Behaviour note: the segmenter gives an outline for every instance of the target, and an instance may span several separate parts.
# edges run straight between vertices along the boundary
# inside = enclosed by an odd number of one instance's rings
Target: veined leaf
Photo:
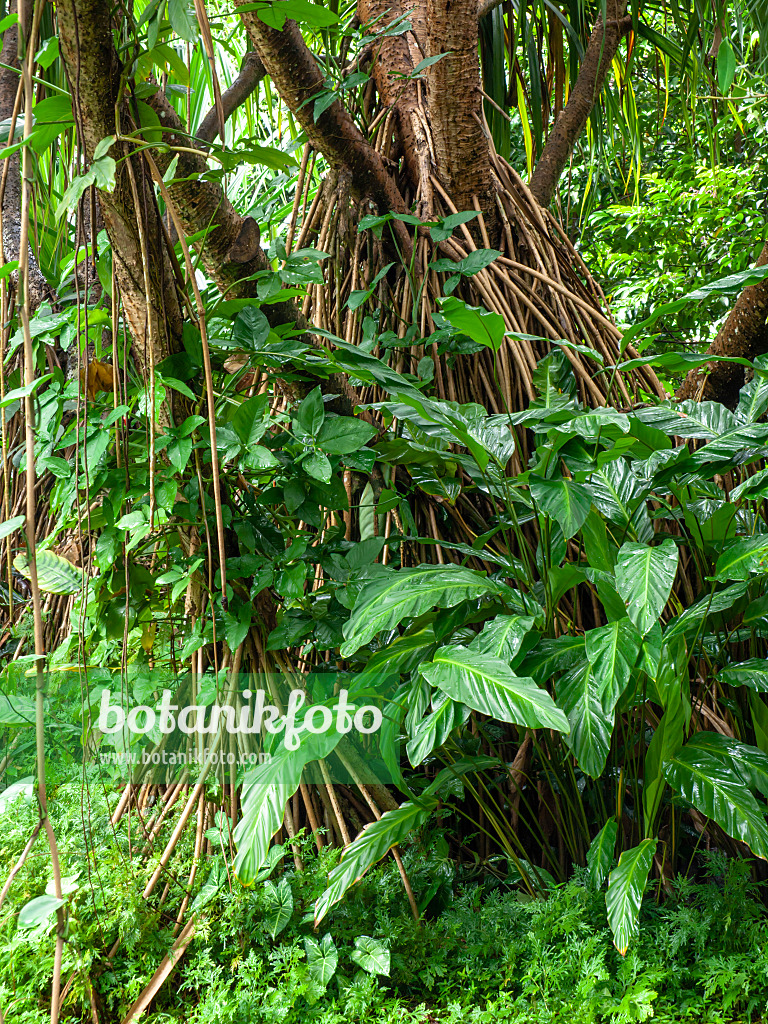
[[[748,580],[752,574],[760,574],[768,572],[768,534],[761,534],[756,536],[740,539],[731,544],[719,557],[716,566],[714,579],[719,580]]]
[[[740,663],[726,666],[719,671],[717,675],[718,682],[734,686],[746,686],[757,692],[768,692],[768,662],[764,659],[753,658]]]
[[[268,907],[264,922],[273,940],[284,929],[290,920],[293,910],[293,894],[288,880],[283,876],[277,885],[270,881],[264,882],[264,897]]]
[[[572,751],[581,769],[592,777],[597,778],[604,770],[609,750],[614,724],[613,710],[609,715],[604,711],[592,670],[592,665],[581,663],[564,675],[556,684],[558,704],[566,714],[571,731],[565,738],[565,742]]]
[[[369,936],[362,935],[355,938],[355,948],[350,954],[353,961],[369,974],[389,976],[390,970],[390,952],[381,942]]]
[[[683,613],[669,623],[664,635],[667,642],[676,636],[697,632],[702,621],[710,615],[730,610],[736,602],[746,594],[748,587],[748,582],[738,582],[718,592],[703,598],[683,611]]]
[[[606,900],[609,922],[614,938],[614,943],[621,955],[625,954],[632,939],[637,935],[639,913],[643,894],[657,844],[657,839],[645,839],[637,846],[622,853],[617,866],[610,874]]]
[[[525,637],[535,625],[533,616],[511,615],[499,615],[485,623],[482,630],[468,646],[468,648],[481,654],[488,654],[509,663],[519,652]]]
[[[626,618],[586,632],[585,636],[586,654],[591,666],[594,684],[606,714],[611,714],[628,683],[640,651],[641,639],[637,631],[628,618]]]
[[[558,523],[566,540],[575,535],[579,530],[588,516],[591,507],[592,499],[590,490],[585,486],[563,477],[548,479],[532,477],[530,481],[530,492],[539,507]]]
[[[463,601],[491,595],[498,596],[505,592],[501,586],[478,572],[459,565],[423,565],[413,569],[402,569],[387,576],[372,580],[363,587],[355,603],[352,615],[343,629],[347,641],[341,647],[342,658],[350,656],[382,630],[394,628],[407,617],[416,617],[435,607],[451,608]]]
[[[331,935],[327,933],[319,942],[309,936],[304,938],[304,944],[310,977],[325,989],[335,973],[338,963],[338,953]]]
[[[595,889],[599,889],[607,876],[613,860],[618,832],[618,824],[615,818],[610,818],[594,838],[587,852],[586,858],[591,881]]]
[[[533,728],[551,728],[561,732],[568,732],[569,727],[565,716],[545,690],[539,688],[531,678],[515,676],[507,664],[489,655],[483,655],[459,646],[446,646],[435,652],[432,663],[421,667],[421,674],[432,684],[454,699],[496,719]]]
[[[674,541],[668,540],[655,548],[643,544],[624,543],[619,551],[616,568],[616,589],[626,605],[628,617],[644,636],[659,618],[668,600],[678,567],[678,550]]]
[[[38,582],[41,591],[49,593],[64,594],[71,594],[80,590],[83,582],[81,570],[76,567],[73,563],[49,550],[39,550],[36,555],[36,563]],[[14,559],[14,568],[27,579],[31,579],[27,556],[19,553]]]
[[[442,693],[440,697],[433,704],[433,709],[431,713],[417,722],[406,745],[406,751],[411,765],[416,768],[431,752],[442,745],[456,727],[464,724],[470,713],[469,708]]]

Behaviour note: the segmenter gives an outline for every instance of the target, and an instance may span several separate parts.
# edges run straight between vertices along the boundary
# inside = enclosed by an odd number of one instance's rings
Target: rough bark
[[[768,277],[757,284],[744,289],[706,354],[710,355],[740,357],[750,360],[768,351]],[[714,400],[733,409],[738,403],[739,391],[744,384],[744,367],[739,364],[724,362],[713,362],[704,367],[690,371],[677,392],[677,399]],[[755,265],[759,267],[768,264],[768,243],[767,241]]]
[[[492,182],[489,145],[482,119],[482,100],[478,51],[478,0],[427,0],[427,42],[428,56],[442,58],[425,70],[430,118],[438,176],[459,211],[474,209],[473,196],[477,199],[486,216],[486,223],[495,221],[494,187]]]
[[[358,201],[373,200],[379,212],[393,211],[405,212],[405,204],[381,157],[366,140],[341,102],[336,100],[314,121],[314,99],[326,91],[323,75],[314,57],[306,45],[296,22],[288,20],[281,31],[266,26],[253,11],[242,10],[241,19],[271,78],[283,99],[315,148],[321,151],[334,169],[349,171],[353,197]],[[243,6],[248,0],[235,0],[235,8]]]
[[[156,363],[180,346],[182,325],[181,306],[172,268],[164,240],[162,224],[151,182],[142,161],[135,159],[132,165],[139,203],[135,204],[127,161],[118,162],[114,190],[99,190],[99,201],[105,227],[112,246],[116,274],[124,310],[134,343],[134,357],[140,370],[145,373],[151,357]],[[80,141],[88,161],[92,160],[96,146],[104,137],[115,134],[115,114],[121,69],[114,47],[108,5],[101,0],[59,0],[57,7],[60,46],[67,74]],[[145,286],[144,253],[148,256],[149,295]]]
[[[625,17],[626,3],[621,0],[608,0],[606,10],[606,23],[599,17],[591,34],[577,80],[564,109],[549,135],[530,182],[530,189],[541,206],[548,207],[553,197],[560,176],[571,156],[575,143],[585,127],[594,105],[602,90],[606,75],[616,54],[621,39],[632,27],[631,17]]]
[[[221,109],[225,123],[232,114],[256,89],[266,73],[263,63],[256,52],[250,51],[245,54],[238,76],[231,86],[221,96]],[[200,124],[196,136],[199,144],[211,144],[220,132],[219,113],[214,105]]]
[[[5,262],[18,261],[20,252],[21,222],[21,186],[20,155],[18,151],[7,160],[7,171],[2,199],[2,243]],[[0,120],[5,121],[12,117],[16,103],[20,78],[18,72],[18,24],[10,26],[3,34],[0,62]],[[35,311],[45,299],[51,297],[52,293],[40,269],[33,251],[29,249],[29,292],[30,312]],[[29,33],[32,20],[32,5],[28,3],[23,6],[24,19],[26,23],[23,27],[24,35]],[[17,13],[17,1],[12,0],[8,8],[8,14]],[[17,126],[23,124],[23,111],[18,111]],[[6,139],[1,139],[2,144],[6,146]],[[16,277],[15,273],[12,279],[15,283]]]

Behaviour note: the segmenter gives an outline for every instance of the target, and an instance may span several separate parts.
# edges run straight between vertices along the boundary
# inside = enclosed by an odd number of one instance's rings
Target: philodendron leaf
[[[273,940],[285,928],[291,917],[293,910],[293,897],[290,885],[286,878],[282,878],[277,885],[270,881],[264,882],[264,897],[268,907],[264,922]]]
[[[761,534],[752,537],[739,539],[732,543],[718,558],[715,571],[715,579],[719,581],[726,580],[748,580],[753,574],[762,574],[768,572],[768,534]]]
[[[594,838],[587,852],[587,864],[591,881],[595,889],[599,889],[607,876],[613,860],[618,832],[618,824],[615,818],[610,818]]]
[[[368,973],[374,975],[378,974],[388,976],[390,972],[390,952],[382,943],[371,937],[363,935],[357,937],[355,941],[355,949],[350,953],[352,960]]]
[[[421,673],[432,684],[452,698],[496,719],[533,728],[549,728],[568,733],[569,727],[565,714],[558,708],[547,691],[540,689],[530,677],[517,677],[505,662],[492,656],[477,653],[460,646],[446,646],[435,652],[432,663],[422,666]]]
[[[630,676],[638,657],[642,639],[627,617],[586,632],[585,639],[587,657],[592,669],[592,675],[597,694],[607,715],[612,712],[629,682]]]
[[[592,500],[589,489],[585,486],[563,477],[548,479],[532,477],[530,481],[531,494],[539,508],[558,523],[566,540],[575,535],[583,525],[590,511]]]
[[[668,600],[678,567],[678,551],[674,540],[667,540],[655,547],[631,542],[624,543],[619,551],[616,568],[616,589],[626,605],[629,618],[644,636],[658,620]]]
[[[768,831],[764,811],[745,784],[743,772],[736,770],[697,744],[690,743],[680,749],[664,763],[663,770],[666,779],[685,801],[713,820],[732,838],[745,842],[756,856],[768,860]]]
[[[565,741],[572,751],[582,770],[595,779],[602,774],[608,756],[614,724],[614,713],[606,714],[603,708],[598,687],[594,677],[591,665],[582,663],[576,666],[560,678],[556,684],[558,704],[566,714],[570,729]]]
[[[46,924],[60,907],[64,905],[65,900],[49,895],[44,895],[32,899],[21,908],[18,918],[18,928],[23,929],[31,929]]]
[[[433,712],[418,721],[413,729],[406,747],[407,755],[412,766],[417,767],[435,749],[442,745],[454,729],[465,722],[470,712],[469,708],[441,693],[433,703]]]
[[[338,865],[330,872],[328,886],[315,903],[315,926],[323,919],[331,907],[341,899],[349,888],[362,877],[369,868],[379,860],[394,846],[401,842],[411,831],[424,823],[440,803],[436,796],[429,794],[404,803],[399,807],[386,813],[378,820],[368,824],[352,843],[346,848]]]
[[[615,946],[621,955],[625,954],[632,939],[637,935],[639,914],[643,893],[647,880],[657,843],[657,839],[645,839],[637,846],[622,853],[617,866],[610,874],[606,900],[609,923],[613,934]]]
[[[471,600],[491,595],[500,595],[505,592],[501,586],[480,573],[462,566],[453,564],[440,566],[424,565],[411,569],[402,569],[386,576],[373,579],[364,586],[357,597],[352,614],[344,628],[345,642],[340,649],[342,657],[350,656],[382,630],[392,629],[407,617],[416,617],[436,607],[451,608],[465,600]]]
[[[338,963],[338,953],[330,933],[327,933],[319,942],[310,937],[304,937],[304,944],[310,977],[325,989],[335,973]]]

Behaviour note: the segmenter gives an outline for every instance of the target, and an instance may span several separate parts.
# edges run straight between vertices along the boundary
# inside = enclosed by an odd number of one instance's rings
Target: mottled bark
[[[488,138],[483,126],[482,100],[478,51],[478,0],[427,0],[427,42],[428,56],[442,58],[425,70],[429,114],[435,153],[437,175],[459,211],[474,209],[473,196],[477,199],[486,216],[486,223],[490,228],[496,217]]]
[[[577,80],[566,105],[549,135],[530,182],[530,189],[541,206],[548,207],[552,199],[560,176],[570,158],[575,144],[582,131],[602,90],[605,79],[623,36],[632,28],[632,18],[625,17],[626,3],[622,0],[608,0],[606,10],[607,18],[605,23],[599,17],[591,34]]]
[[[180,347],[182,324],[181,306],[153,188],[143,161],[134,158],[132,166],[138,199],[136,204],[126,160],[118,163],[114,190],[99,190],[100,209],[112,247],[116,275],[124,310],[134,343],[133,350],[137,367],[145,373],[151,357],[156,363]],[[108,5],[101,0],[59,0],[57,7],[60,45],[72,96],[73,110],[80,141],[88,161],[92,160],[96,146],[106,136],[115,134],[115,113],[121,69],[114,47]],[[118,142],[112,151],[116,157],[125,152],[124,144]],[[149,288],[145,285],[145,268],[148,272]]]
[[[369,144],[342,103],[336,100],[314,121],[314,100],[326,91],[323,75],[313,55],[304,42],[299,26],[290,19],[280,31],[265,25],[253,11],[242,10],[241,19],[275,86],[314,147],[324,154],[331,166],[338,170],[346,169],[350,174],[352,195],[359,201],[371,200],[380,212],[392,211],[405,212],[403,199],[378,152]],[[247,0],[235,0],[235,8],[243,6]]]
[[[18,150],[8,160],[2,198],[2,235],[3,255],[6,262],[18,261],[20,252],[22,194],[21,185],[20,155]],[[5,121],[12,117],[15,109],[19,86],[18,33],[20,28],[18,24],[10,26],[3,34],[0,62],[0,120]],[[51,297],[52,293],[39,267],[34,252],[29,248],[29,297],[30,313],[35,311],[45,299]],[[32,20],[32,4],[23,4],[23,13],[26,24],[22,26],[25,35],[29,33]],[[8,14],[17,13],[17,0],[13,0],[8,6]],[[18,107],[16,127],[23,125],[23,111]],[[4,146],[8,143],[4,137],[0,142]],[[15,285],[16,279],[15,273],[11,278]]]
[[[757,284],[744,289],[706,354],[710,355],[740,357],[750,360],[761,354],[768,352],[768,277]],[[738,404],[739,392],[745,381],[743,365],[725,362],[712,362],[706,366],[689,372],[677,393],[677,399],[714,400],[732,408]],[[759,267],[768,264],[768,243],[767,241],[755,265]]]

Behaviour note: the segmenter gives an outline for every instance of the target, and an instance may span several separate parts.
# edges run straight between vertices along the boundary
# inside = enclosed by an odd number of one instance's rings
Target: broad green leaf
[[[565,716],[545,690],[539,688],[530,677],[516,677],[505,662],[490,655],[480,654],[459,646],[446,646],[435,652],[432,663],[421,667],[421,673],[428,681],[452,698],[496,719],[533,728],[549,728],[568,733],[569,727]]]
[[[301,463],[302,467],[309,476],[326,484],[330,482],[332,474],[332,467],[326,455],[319,451],[314,451],[307,456]]]
[[[227,882],[227,875],[226,868],[223,863],[216,861],[213,866],[206,881],[195,898],[190,907],[190,913],[197,913],[211,902],[223,888]]]
[[[53,916],[58,909],[64,905],[64,899],[48,895],[44,895],[32,899],[21,908],[18,918],[18,928],[28,930],[46,924]]]
[[[748,580],[754,574],[762,574],[768,572],[768,534],[761,534],[732,542],[719,558],[716,565],[714,578],[719,581],[726,580]]]
[[[485,623],[482,630],[468,646],[469,650],[475,651],[480,654],[488,654],[509,664],[520,650],[524,639],[534,626],[534,620],[533,616],[515,615],[499,615]]]
[[[739,485],[730,492],[729,501],[734,502],[740,500],[752,500],[761,499],[768,496],[768,469],[763,469],[749,476]]]
[[[317,385],[306,397],[299,406],[295,414],[298,425],[307,435],[315,438],[323,424],[325,417],[325,413],[321,389]]]
[[[444,693],[433,702],[433,709],[431,713],[417,722],[406,745],[406,751],[410,762],[413,767],[419,766],[431,752],[442,745],[455,728],[465,723],[470,712],[468,707],[453,700]]]
[[[583,485],[563,477],[548,479],[532,477],[530,481],[531,495],[541,510],[548,514],[559,524],[566,540],[575,535],[582,526],[590,511],[592,499],[590,490]]]
[[[18,515],[4,522],[0,523],[0,539],[5,538],[17,530],[23,528],[25,521],[25,515]]]
[[[628,542],[622,545],[619,551],[616,568],[616,589],[626,605],[629,618],[644,636],[659,618],[667,603],[677,571],[678,563],[678,550],[674,541],[667,540],[656,547]]]
[[[686,745],[686,749],[690,754],[699,751],[707,752],[737,773],[748,788],[760,790],[764,795],[768,795],[768,755],[757,747],[744,743],[729,736],[707,731],[701,731],[693,735]]]
[[[489,348],[495,353],[499,350],[503,341],[506,329],[503,317],[498,313],[488,311],[484,309],[470,306],[455,297],[451,296],[441,299],[440,304],[440,311],[447,321],[457,330],[465,334],[477,343]]]
[[[747,592],[749,585],[745,582],[736,583],[702,599],[684,610],[681,615],[671,621],[664,633],[666,643],[677,635],[695,634],[699,629],[700,623],[710,615],[730,610],[736,602],[742,598]]]
[[[48,593],[65,594],[75,593],[81,589],[83,580],[82,571],[66,559],[49,550],[41,550],[36,553],[36,563],[38,582],[41,591]],[[30,571],[26,554],[19,554],[14,559],[14,567],[25,579],[30,579]]]
[[[717,672],[717,679],[719,683],[725,683],[732,686],[745,686],[757,692],[768,692],[768,663],[765,659],[753,658],[740,663],[726,666]]]
[[[708,751],[686,744],[664,763],[664,776],[685,801],[716,822],[732,838],[745,842],[756,856],[768,860],[768,833],[764,813],[738,773],[724,764]]]
[[[590,474],[588,482],[594,507],[608,520],[634,532],[639,540],[649,542],[653,537],[653,528],[648,515],[645,502],[649,488],[639,480],[625,460],[621,459],[605,464]]]
[[[325,420],[317,436],[317,445],[330,454],[341,455],[350,454],[357,451],[364,446],[376,432],[374,427],[363,420],[347,417],[336,416]]]
[[[401,569],[389,575],[372,580],[363,587],[356,600],[352,614],[344,629],[346,641],[341,648],[341,657],[348,657],[371,640],[382,630],[393,629],[409,616],[414,618],[435,607],[451,608],[463,601],[504,594],[503,588],[480,573],[462,566],[453,564],[441,566],[424,565],[411,569]]]
[[[657,839],[644,839],[639,845],[622,853],[617,866],[610,874],[606,900],[609,923],[613,934],[615,946],[622,956],[626,953],[631,941],[638,934],[638,921],[643,892],[646,885],[657,843]]]
[[[688,400],[678,403],[667,402],[644,409],[637,410],[632,414],[642,422],[661,430],[670,435],[693,439],[713,440],[735,429],[738,425],[736,418],[728,409],[716,402],[698,402]]]
[[[614,724],[614,713],[605,714],[590,664],[580,664],[565,674],[556,684],[558,705],[567,717],[570,731],[564,740],[572,751],[581,769],[593,778],[600,776],[604,770],[609,750]]]
[[[335,973],[338,963],[338,953],[330,933],[326,933],[319,942],[309,936],[304,938],[304,945],[310,977],[325,989]]]
[[[273,939],[284,929],[290,920],[293,910],[293,894],[287,878],[282,878],[277,885],[270,881],[264,882],[264,898],[267,905],[267,912],[265,916],[264,923]]]
[[[179,37],[190,43],[197,43],[199,31],[195,18],[190,14],[188,0],[168,0],[167,14],[173,30]]]
[[[238,407],[232,417],[231,425],[243,444],[247,446],[256,445],[261,439],[269,424],[269,395],[261,394],[248,399]]]
[[[607,876],[613,860],[618,832],[618,824],[615,818],[610,818],[594,838],[587,852],[586,858],[591,882],[595,889],[599,889]]]
[[[7,788],[0,792],[0,816],[13,806],[17,800],[22,799],[25,805],[31,803],[34,793],[34,782],[30,776],[11,785]]]
[[[672,689],[665,710],[651,740],[646,754],[643,793],[643,809],[645,825],[645,836],[649,837],[653,834],[656,816],[660,805],[665,784],[664,767],[665,762],[674,755],[683,743],[686,724],[685,710],[680,689]]]
[[[733,49],[730,43],[727,39],[722,39],[717,52],[717,67],[718,83],[720,91],[723,95],[727,94],[730,90],[735,75],[736,67],[736,57]]]
[[[585,636],[586,652],[592,671],[593,682],[606,713],[610,715],[629,682],[630,676],[639,655],[641,639],[637,631],[628,618],[626,618],[586,632]]]
[[[315,926],[325,917],[330,908],[342,898],[347,890],[364,875],[367,870],[387,853],[391,847],[401,843],[412,830],[422,825],[439,805],[438,797],[431,795],[424,795],[405,803],[393,810],[385,812],[380,819],[367,825],[350,846],[346,848],[338,865],[330,872],[328,886],[315,903]]]
[[[363,935],[355,938],[355,948],[350,954],[353,961],[369,974],[389,976],[390,970],[390,952],[381,942],[371,937]]]
[[[26,726],[35,724],[36,707],[35,700],[25,696],[16,694],[5,695],[0,693],[0,725],[9,726]]]

